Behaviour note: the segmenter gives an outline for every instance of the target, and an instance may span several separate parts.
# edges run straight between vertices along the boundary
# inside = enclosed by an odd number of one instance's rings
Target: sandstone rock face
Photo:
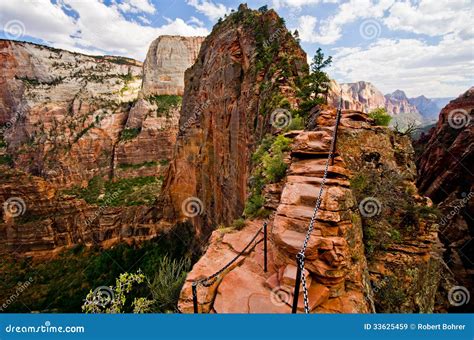
[[[0,204],[12,197],[18,197],[27,202],[28,213],[20,219],[3,216],[0,228],[8,231],[2,241],[0,253],[18,247],[18,254],[42,256],[79,243],[107,246],[123,241],[148,239],[161,232],[161,223],[152,224],[145,215],[150,210],[145,207],[98,207],[61,194],[63,188],[73,186],[85,187],[92,178],[97,177],[113,180],[143,176],[161,176],[168,167],[176,139],[181,97],[173,95],[181,91],[171,83],[157,94],[149,91],[146,96],[142,87],[148,91],[156,79],[151,74],[147,79],[147,86],[142,86],[142,64],[132,59],[111,56],[93,57],[28,43],[0,40],[0,166],[7,164],[2,173],[9,173],[7,182],[0,183]],[[181,58],[180,50],[171,49],[162,57],[170,61]],[[164,76],[170,71],[172,77],[179,77],[178,70],[160,69],[161,61],[153,70]],[[165,37],[168,45],[190,39],[177,37]],[[88,225],[88,218],[99,210],[101,216]],[[33,233],[35,223],[43,226],[40,233]],[[195,54],[186,51],[184,59],[194,58]],[[15,181],[23,184],[18,190],[13,190]],[[192,39],[194,48],[199,39]],[[180,72],[184,78],[184,67]],[[157,53],[156,46],[151,49]]]
[[[342,91],[343,107],[344,109],[368,112],[377,108],[382,107],[386,109],[388,113],[401,123],[405,123],[413,121],[420,123],[426,119],[420,113],[417,107],[406,95],[402,90],[396,90],[391,94],[383,95],[374,85],[369,82],[361,81],[354,83],[345,83],[339,84],[332,79],[330,86],[330,90],[328,98],[328,104],[337,107],[339,103],[339,99]],[[419,100],[415,102],[423,105]],[[427,112],[427,117],[430,115]],[[423,103],[427,106],[426,102]]]
[[[184,89],[184,73],[195,61],[198,55],[200,47],[205,37],[160,36],[153,41],[148,51],[144,65],[144,73],[142,91],[144,96],[168,94],[183,95]]]
[[[12,156],[16,168],[61,183],[77,183],[96,174],[108,175],[111,170],[110,156],[126,121],[130,102],[136,98],[141,84],[141,63],[130,59],[106,57],[93,57],[32,44],[3,40],[1,44],[0,62],[2,82],[10,91],[10,95],[0,97],[0,107],[5,110],[0,115],[1,119],[0,123],[4,128],[4,140],[7,144],[7,153]]]
[[[198,52],[190,52],[199,48],[199,38],[164,37],[167,46],[186,42],[190,49],[183,52],[179,49],[157,50],[157,40],[150,50],[150,55],[155,55],[155,63],[146,65],[146,84],[142,84],[142,64],[135,60],[119,57],[93,57],[38,45],[4,40],[0,41],[0,84],[0,123],[6,148],[3,152],[9,157],[16,168],[41,177],[60,186],[82,185],[95,176],[108,177],[129,177],[162,174],[167,167],[176,138],[180,101],[176,105],[160,106],[162,97],[150,97],[157,94],[172,95],[181,92],[180,85],[172,82],[156,93],[151,89],[155,81],[160,82],[153,74],[157,72],[164,78],[167,74],[174,79],[183,78],[185,65],[172,70],[168,64],[183,57],[189,67]],[[156,59],[157,52],[163,59]]]
[[[459,284],[472,290],[474,284],[472,259],[474,252],[472,239],[474,224],[474,177],[473,173],[474,155],[474,90],[472,86],[468,91],[449,103],[440,113],[438,122],[428,135],[422,136],[417,145],[424,150],[418,160],[418,186],[421,192],[430,197],[434,202],[439,204],[442,215],[440,219],[440,229],[441,239],[448,249],[446,257],[447,262]],[[470,306],[462,306],[467,310],[472,309],[472,300]]]
[[[250,156],[258,140],[272,128],[270,121],[272,111],[281,105],[275,99],[286,98],[287,106],[295,102],[294,77],[307,70],[306,55],[286,29],[274,10],[264,13],[252,11],[241,5],[239,10],[214,28],[213,32],[203,42],[197,61],[185,74],[185,89],[179,125],[180,131],[176,144],[175,154],[165,181],[161,206],[165,207],[164,216],[169,219],[181,219],[186,217],[183,207],[188,200],[194,200],[199,210],[193,217],[193,223],[198,230],[204,227],[211,228],[220,223],[228,223],[242,214],[247,193],[247,183],[250,171]],[[273,56],[264,63],[264,45],[265,39],[272,43],[270,50]]]
[[[385,306],[397,298],[401,299],[399,309],[406,312],[429,312],[434,310],[436,293],[441,280],[440,273],[443,263],[441,259],[442,250],[439,244],[436,231],[424,223],[414,237],[407,237],[387,245],[386,250],[370,254],[366,251],[359,203],[357,202],[350,182],[361,161],[368,158],[364,155],[378,153],[378,166],[396,169],[413,186],[416,171],[409,139],[405,137],[399,138],[387,128],[373,127],[370,119],[362,112],[344,111],[340,124],[336,158],[334,164],[328,168],[328,178],[312,234],[309,240],[305,255],[305,273],[311,313],[357,313],[384,312],[375,306]],[[198,285],[198,299],[200,312],[226,313],[290,313],[293,299],[296,269],[296,255],[301,249],[320,187],[330,146],[336,111],[324,108],[317,117],[317,128],[313,131],[294,131],[286,134],[293,137],[290,165],[280,187],[277,209],[268,219],[269,237],[268,272],[263,272],[263,250],[261,228],[264,220],[246,221],[245,227],[241,231],[215,230],[211,237],[209,248],[190,273],[182,290],[179,304],[181,312],[192,312],[192,297],[191,288],[193,281],[206,277],[218,271],[241,251],[256,232],[258,236],[249,253],[242,256],[223,272],[210,287]],[[298,312],[304,311],[303,295],[300,289],[298,303]],[[424,204],[424,199],[418,196],[419,204]],[[399,281],[390,281],[395,276]]]
[[[143,241],[154,237],[171,226],[165,224],[153,223],[144,217],[148,207],[141,206],[131,207],[117,207],[89,205],[85,201],[62,195],[51,184],[40,178],[0,166],[2,174],[0,181],[0,200],[2,204],[0,227],[0,254],[12,256],[30,256],[48,259],[65,249],[78,244],[108,248],[117,243]]]

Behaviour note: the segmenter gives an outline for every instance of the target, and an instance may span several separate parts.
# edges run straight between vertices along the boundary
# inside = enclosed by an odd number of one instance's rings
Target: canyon
[[[447,296],[457,284],[472,288],[472,182],[473,88],[451,102],[441,111],[437,125],[412,146],[411,138],[385,126],[377,126],[367,112],[384,106],[389,114],[426,122],[435,112],[435,102],[425,97],[408,98],[402,90],[384,95],[369,82],[342,84],[332,81],[327,103],[308,113],[305,119],[313,125],[291,127],[303,99],[298,96],[301,79],[308,74],[307,55],[275,10],[252,10],[243,5],[216,24],[208,37],[161,36],[151,43],[144,63],[123,57],[88,56],[24,42],[0,40],[0,200],[3,204],[0,226],[0,252],[2,260],[46,262],[80,246],[113,250],[126,243],[137,248],[164,235],[181,238],[169,230],[192,228],[192,242],[185,246],[193,262],[180,293],[177,310],[184,313],[193,313],[193,284],[221,270],[248,245],[252,245],[208,286],[198,286],[198,311],[208,313],[290,313],[296,272],[296,256],[302,246],[325,172],[335,126],[339,96],[342,92],[342,110],[333,164],[327,166],[327,179],[313,233],[309,238],[304,272],[311,313],[425,313],[454,311]],[[264,271],[264,246],[260,229],[266,222],[268,230],[268,271]],[[304,312],[303,291],[299,290],[298,312]],[[439,209],[444,216],[453,216],[440,222]]]
[[[431,99],[422,95],[414,98],[408,98],[404,91],[398,89],[392,93],[384,95],[372,83],[363,81],[352,83],[338,83],[332,79],[330,86],[329,102],[333,105],[337,105],[338,98],[342,94],[344,108],[369,112],[377,108],[382,107],[397,121],[401,124],[409,122],[415,122],[422,125],[428,125],[437,121],[439,112],[452,98],[435,98]]]

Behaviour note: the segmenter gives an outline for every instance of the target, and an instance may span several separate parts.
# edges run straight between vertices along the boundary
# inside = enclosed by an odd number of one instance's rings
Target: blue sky
[[[256,9],[264,5],[274,8],[286,21],[288,28],[299,31],[303,47],[310,58],[319,46],[327,54],[333,56],[333,64],[328,74],[339,82],[370,81],[385,94],[401,88],[410,96],[426,95],[430,97],[442,97],[457,96],[474,84],[474,35],[472,26],[473,18],[473,0],[264,0],[247,1],[248,6]],[[106,54],[121,55],[143,60],[150,42],[161,34],[173,34],[190,36],[208,34],[219,17],[238,7],[241,1],[224,0],[0,0],[0,38],[30,41],[90,54]]]

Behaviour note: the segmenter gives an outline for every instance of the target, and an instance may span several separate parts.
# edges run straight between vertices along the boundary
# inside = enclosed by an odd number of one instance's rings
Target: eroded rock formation
[[[421,192],[430,197],[434,202],[438,204],[441,211],[439,231],[443,242],[447,248],[445,260],[459,284],[465,287],[472,292],[474,285],[473,271],[474,269],[472,261],[474,254],[473,238],[474,226],[474,177],[473,173],[474,155],[474,87],[471,87],[468,91],[449,103],[440,113],[438,122],[428,135],[423,135],[417,143],[419,148],[423,149],[418,161],[418,186]],[[472,301],[469,306],[462,306],[468,310],[473,306]]]
[[[376,168],[386,167],[400,173],[406,185],[410,187],[417,205],[424,206],[428,201],[417,195],[413,183],[415,171],[409,138],[399,137],[386,128],[371,126],[371,121],[362,112],[345,111],[342,116],[335,163],[329,167],[327,184],[312,236],[309,240],[305,264],[311,312],[335,313],[389,312],[395,298],[400,299],[399,311],[411,312],[418,311],[428,312],[434,310],[436,292],[441,279],[438,270],[442,266],[441,253],[436,232],[429,221],[423,221],[412,234],[403,234],[400,239],[389,240],[382,250],[367,254],[364,232],[368,232],[361,216],[360,204],[355,197],[351,182],[364,162],[376,162]],[[200,312],[233,313],[290,313],[296,272],[295,258],[302,245],[321,182],[332,136],[335,114],[334,108],[319,113],[316,130],[312,131],[297,131],[287,134],[293,138],[289,168],[283,181],[276,209],[269,219],[270,240],[268,273],[263,272],[263,247],[260,235],[253,247],[229,268],[209,287],[198,286],[198,299]],[[184,312],[192,312],[192,282],[215,273],[241,251],[263,224],[262,220],[246,221],[246,225],[240,232],[226,229],[214,231],[207,251],[189,274],[181,294],[180,309]],[[300,291],[298,310],[303,311],[303,297]],[[377,207],[384,210],[390,207]]]
[[[138,241],[156,236],[162,228],[155,218],[153,226],[146,214],[149,209],[143,206],[114,206],[100,198],[105,196],[104,188],[95,194],[99,198],[94,205],[62,193],[66,187],[86,187],[95,179],[114,181],[124,179],[132,179],[122,185],[134,185],[133,179],[145,176],[161,177],[168,166],[176,138],[181,99],[179,83],[170,82],[158,92],[154,92],[155,73],[147,75],[147,83],[142,85],[142,64],[134,60],[120,57],[93,57],[28,43],[0,40],[0,165],[2,169],[0,188],[0,200],[2,204],[11,198],[20,199],[27,205],[23,216],[9,218],[7,209],[2,209],[1,231],[4,236],[0,245],[0,253],[16,251],[17,254],[42,256],[79,243],[106,246],[133,239]],[[199,38],[173,37],[162,37],[166,46],[185,44],[192,49],[185,53],[179,49],[170,49],[157,60],[157,53],[165,53],[155,41],[148,54],[154,55],[153,61],[147,60],[145,72],[152,71],[176,79],[184,77],[184,70],[192,63],[199,48]],[[155,183],[141,187],[142,195],[158,194],[160,182],[158,178]],[[132,201],[143,202],[134,192],[136,188],[125,188],[133,193]],[[183,61],[170,68],[170,63],[182,57]],[[124,205],[138,205],[130,202],[123,200]],[[90,217],[97,213],[98,217],[91,222]],[[15,189],[16,182],[22,183]],[[174,54],[183,52],[184,56]]]
[[[184,91],[184,73],[195,61],[198,55],[204,37],[161,36],[152,42],[148,51],[144,65],[144,71],[142,91],[144,96],[157,95],[178,95],[182,96]]]
[[[271,129],[270,119],[273,110],[285,104],[288,108],[295,103],[295,78],[307,71],[306,55],[299,45],[286,29],[280,17],[272,10],[264,13],[250,10],[242,4],[238,11],[214,27],[213,32],[204,40],[196,63],[186,71],[183,105],[179,123],[180,131],[176,144],[175,155],[165,182],[163,199],[160,205],[165,207],[164,216],[170,220],[186,218],[186,207],[182,204],[191,198],[200,212],[194,214],[193,223],[199,231],[204,227],[210,229],[222,222],[228,223],[242,214],[247,193],[247,184],[250,172],[250,156],[260,138]]]

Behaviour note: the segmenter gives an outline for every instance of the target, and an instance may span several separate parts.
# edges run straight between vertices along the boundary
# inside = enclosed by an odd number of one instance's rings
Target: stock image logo
[[[203,203],[199,198],[195,197],[189,197],[183,201],[181,206],[183,214],[188,217],[192,218],[202,214],[203,210]]]
[[[22,215],[26,212],[26,204],[22,198],[18,197],[12,197],[8,199],[3,203],[3,209],[6,215],[8,215],[12,217],[18,217]]]
[[[273,127],[280,129],[284,128],[290,125],[292,120],[292,116],[290,111],[289,111],[285,109],[279,108],[274,110],[271,114],[270,118],[270,122]]]
[[[271,303],[277,306],[290,305],[292,302],[292,294],[289,288],[279,286],[272,289],[270,296]]]
[[[3,29],[7,38],[10,39],[14,40],[19,39],[25,35],[25,31],[26,31],[24,23],[22,21],[14,19],[9,21],[4,25]]]
[[[359,210],[362,216],[370,218],[379,215],[381,211],[382,207],[381,203],[380,202],[377,198],[371,197],[365,197],[359,204]]]
[[[470,295],[469,291],[466,287],[462,286],[454,286],[449,290],[448,295],[448,300],[451,305],[455,307],[457,307],[468,304],[470,300]]]
[[[98,286],[93,292],[93,299],[92,303],[97,305],[101,307],[105,307],[112,303],[114,300],[114,294],[111,288],[106,286]]]
[[[379,37],[381,33],[381,26],[379,22],[373,19],[367,19],[362,22],[359,28],[359,30],[361,37],[367,40],[373,40]]]
[[[463,109],[456,109],[451,111],[450,111],[448,115],[448,123],[452,129],[460,129],[465,127],[470,124],[471,117],[468,111]]]

